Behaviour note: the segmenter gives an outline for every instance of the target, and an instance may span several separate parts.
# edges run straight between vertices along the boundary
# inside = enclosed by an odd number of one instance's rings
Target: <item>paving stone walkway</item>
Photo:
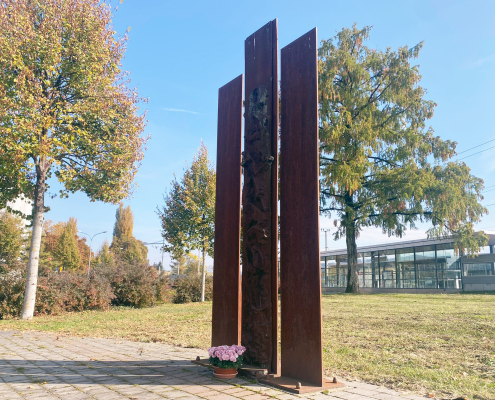
[[[402,394],[386,388],[355,382],[348,382],[344,391],[298,396],[250,381],[238,378],[228,381],[216,380],[208,369],[190,363],[196,356],[205,357],[207,353],[201,350],[181,348],[159,343],[143,343],[105,339],[59,336],[47,333],[1,331],[0,336],[0,399],[10,399],[49,400],[53,399],[82,400],[96,399],[101,400],[128,399],[150,400],[159,399],[195,400],[266,400],[272,398],[283,400],[336,400],[390,400],[394,399],[425,400],[422,396]]]

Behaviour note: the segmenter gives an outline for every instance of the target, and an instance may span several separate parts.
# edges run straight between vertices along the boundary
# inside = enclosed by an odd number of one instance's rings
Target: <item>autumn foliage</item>
[[[44,198],[50,177],[55,177],[61,184],[60,196],[64,197],[79,190],[87,194],[92,201],[118,202],[132,191],[132,183],[143,155],[143,149],[146,139],[141,137],[145,126],[145,115],[139,113],[138,103],[142,100],[129,84],[127,73],[121,70],[121,61],[126,48],[127,34],[118,37],[112,24],[112,11],[109,4],[95,0],[5,0],[0,8],[0,208],[8,201],[23,196],[33,200],[33,228],[25,308],[22,318],[31,318],[33,313],[43,217],[45,210]]]

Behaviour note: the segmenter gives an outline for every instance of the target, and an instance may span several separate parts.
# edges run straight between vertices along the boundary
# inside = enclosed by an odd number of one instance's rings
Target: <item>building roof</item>
[[[408,241],[398,241],[381,244],[366,246],[358,246],[357,249],[358,253],[368,252],[375,251],[381,251],[412,247],[427,246],[436,244],[451,243],[455,240],[452,238],[445,238],[441,239],[423,239]],[[325,251],[321,251],[321,256],[345,255],[347,252],[346,248],[341,249],[331,250]],[[486,234],[489,238],[487,245],[495,245],[495,234]]]

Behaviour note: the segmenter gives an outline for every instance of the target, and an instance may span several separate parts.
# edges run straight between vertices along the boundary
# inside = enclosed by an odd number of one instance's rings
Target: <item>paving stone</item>
[[[213,390],[223,391],[234,388],[233,387],[233,385],[227,383],[221,382],[218,382],[210,384],[206,385],[203,385]]]
[[[242,398],[242,399],[249,400],[266,400],[270,398],[261,394],[251,394],[251,395],[243,397]]]
[[[182,386],[181,385],[180,390],[191,394],[195,394],[203,392],[205,392],[205,390],[207,390],[204,386],[196,385],[192,385],[188,386]]]
[[[278,396],[277,394],[276,397],[277,399],[282,400],[297,400],[298,398],[297,396],[290,394],[285,393],[287,392],[279,392]],[[327,400],[328,400],[328,396],[327,395]]]
[[[385,396],[390,396],[390,394],[383,393],[373,389],[353,388],[347,388],[346,391],[347,392],[370,397],[375,397],[376,394],[376,398],[380,398],[378,396],[384,395]]]
[[[232,396],[224,393],[217,393],[216,395],[208,396],[204,396],[209,400],[238,400],[238,398]]]
[[[233,393],[228,393],[231,394],[233,396],[241,398],[253,395],[258,393],[251,391],[250,391],[243,388],[238,388],[242,390],[241,391]]]
[[[230,394],[232,394],[242,392],[244,391],[244,389],[239,387],[230,387],[232,388],[223,391],[223,393]]]
[[[216,395],[220,393],[220,392],[213,390],[207,389],[209,388],[204,388],[205,390],[201,392],[196,393],[195,395],[200,396],[198,397],[207,398],[205,397]],[[169,397],[168,395],[167,397]]]
[[[332,395],[340,399],[349,400],[369,400],[374,398],[370,396],[365,396],[358,394],[352,393],[345,391],[346,392],[342,391],[343,392],[336,392],[332,393]]]
[[[189,393],[179,390],[174,390],[172,391],[166,392],[165,396],[168,398],[178,398],[187,396],[191,395]]]
[[[419,395],[403,394],[389,389],[360,382],[348,382],[345,389],[327,394],[319,393],[298,396],[241,378],[225,381],[215,379],[210,370],[189,362],[199,356],[205,358],[206,351],[191,349],[184,349],[161,343],[139,343],[130,341],[74,337],[43,333],[2,331],[0,335],[0,399],[21,399],[21,394],[26,399],[43,399],[79,400],[96,399],[107,400],[136,398],[145,400],[164,399],[197,400],[201,399],[212,400],[268,400],[270,396],[280,400],[296,400],[302,398],[309,400],[390,400],[394,399],[419,400],[425,398]]]

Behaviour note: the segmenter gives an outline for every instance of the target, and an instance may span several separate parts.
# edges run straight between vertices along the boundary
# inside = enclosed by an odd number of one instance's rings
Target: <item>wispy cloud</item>
[[[193,111],[181,109],[169,108],[163,108],[163,110],[171,112],[179,112],[192,114],[201,115],[201,113]]]
[[[471,61],[466,62],[464,67],[467,69],[473,69],[481,66],[492,61],[495,61],[495,54],[491,54],[491,55]]]

